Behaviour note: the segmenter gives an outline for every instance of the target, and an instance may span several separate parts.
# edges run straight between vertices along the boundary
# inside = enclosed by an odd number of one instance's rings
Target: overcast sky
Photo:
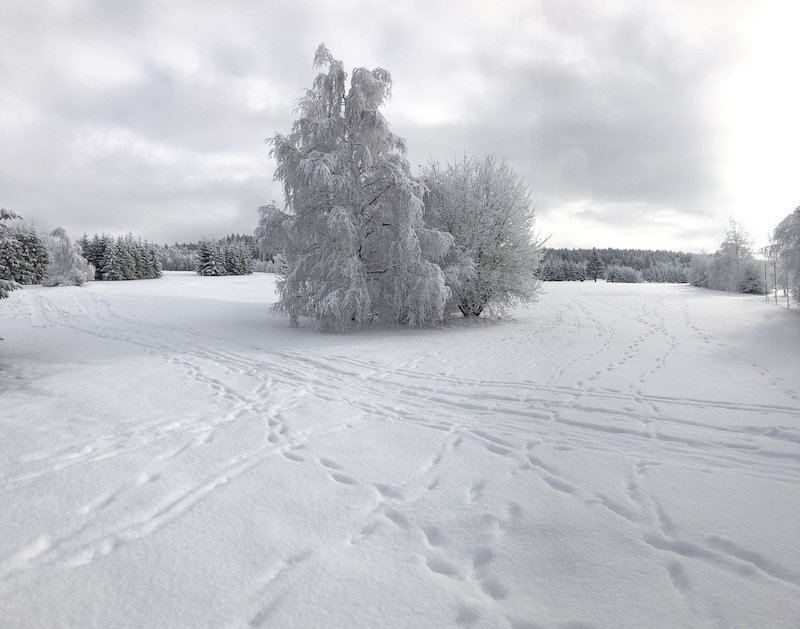
[[[395,82],[393,101],[383,110],[395,133],[406,139],[413,171],[432,158],[442,163],[464,156],[505,156],[530,187],[538,208],[538,228],[554,247],[616,247],[714,251],[730,215],[742,221],[761,246],[772,227],[800,204],[800,91],[798,79],[800,4],[794,0],[629,1],[514,0],[345,0],[107,1],[77,0],[3,0],[0,4],[0,204],[49,230],[61,225],[74,237],[86,232],[132,233],[162,243],[253,232],[257,207],[283,198],[264,139],[290,130],[298,98],[314,79],[313,54],[322,41],[346,67],[386,68]]]

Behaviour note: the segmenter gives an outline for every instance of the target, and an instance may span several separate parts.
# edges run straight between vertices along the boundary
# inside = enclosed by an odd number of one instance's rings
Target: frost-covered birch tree
[[[301,99],[291,133],[270,138],[271,155],[277,162],[275,178],[283,183],[286,209],[282,211],[272,205],[260,208],[259,224],[256,233],[261,248],[283,251],[286,269],[278,283],[279,299],[274,309],[289,316],[294,326],[301,315],[311,317],[319,330],[343,330],[378,318],[386,323],[425,326],[441,322],[450,293],[441,267],[437,264],[452,245],[452,237],[438,230],[425,227],[423,217],[422,185],[411,176],[404,141],[392,133],[379,108],[391,97],[392,79],[386,69],[355,68],[348,88],[343,63],[335,59],[323,44],[317,50],[313,66],[328,69],[319,74]]]
[[[82,249],[77,243],[73,244],[63,228],[57,228],[51,232],[48,241],[51,260],[47,267],[43,286],[59,286],[70,285],[81,286],[90,280],[94,279],[95,269],[82,255]]]
[[[795,301],[800,301],[800,205],[776,226],[771,238],[774,249],[774,254],[779,258],[781,265],[781,283],[790,293]]]
[[[453,236],[457,255],[451,259],[455,273],[447,273],[453,292],[453,303],[465,316],[480,315],[486,308],[499,313],[516,304],[534,302],[541,290],[541,281],[536,274],[542,257],[542,244],[534,232],[536,214],[531,202],[529,190],[506,162],[489,156],[482,160],[465,158],[443,169],[433,160],[423,171],[422,178],[428,189],[426,197],[426,220],[430,226],[445,231]]]

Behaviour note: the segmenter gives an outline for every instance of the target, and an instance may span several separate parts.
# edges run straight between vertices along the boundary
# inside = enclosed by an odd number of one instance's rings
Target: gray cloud
[[[540,210],[540,225],[559,234],[554,244],[586,244],[598,221],[615,230],[604,245],[684,247],[687,220],[714,220],[714,201],[720,194],[715,152],[717,139],[709,105],[709,84],[736,59],[737,43],[728,3],[575,3],[563,1],[481,3],[477,2],[320,3],[309,0],[275,4],[243,0],[227,3],[32,2],[3,7],[0,17],[0,204],[37,219],[46,228],[62,225],[71,233],[130,230],[160,242],[253,231],[257,206],[281,198],[264,138],[290,129],[294,105],[314,76],[310,60],[322,40],[346,66],[383,66],[393,74],[396,92],[385,112],[395,131],[408,140],[411,165],[491,153],[506,157],[530,185]]]

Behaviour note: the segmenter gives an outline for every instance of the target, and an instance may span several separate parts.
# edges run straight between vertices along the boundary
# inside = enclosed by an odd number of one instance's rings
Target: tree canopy
[[[384,322],[423,326],[441,322],[450,293],[438,261],[443,258],[452,244],[452,236],[425,226],[423,219],[422,185],[411,176],[404,141],[392,133],[379,108],[391,97],[392,79],[385,69],[354,68],[348,89],[343,63],[335,59],[323,44],[317,50],[313,65],[322,69],[299,103],[299,115],[288,135],[275,134],[269,141],[272,156],[277,162],[275,178],[284,184],[285,210],[270,205],[261,208],[257,234],[262,248],[283,251],[287,268],[278,285],[279,298],[275,310],[289,315],[294,326],[301,315],[311,317],[319,330],[344,330],[378,318]]]

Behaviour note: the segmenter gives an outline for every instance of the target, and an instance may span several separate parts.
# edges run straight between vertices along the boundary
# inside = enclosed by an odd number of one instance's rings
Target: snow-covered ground
[[[269,315],[273,276],[203,278],[189,273],[169,273],[161,280],[95,283],[83,288],[24,288],[0,304],[0,628],[42,628],[431,628],[797,628],[800,622],[800,316],[764,302],[763,298],[712,292],[681,285],[548,284],[542,301],[504,321],[454,319],[443,330],[363,329],[346,335],[318,334]]]

